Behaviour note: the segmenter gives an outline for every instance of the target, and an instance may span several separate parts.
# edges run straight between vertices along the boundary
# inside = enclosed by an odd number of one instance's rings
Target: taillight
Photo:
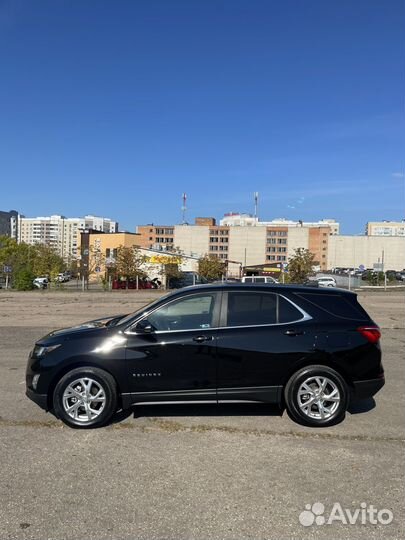
[[[378,342],[381,336],[381,334],[380,330],[378,326],[365,326],[357,328],[357,331],[361,333],[361,335],[367,339],[369,343],[370,343],[374,344]]]

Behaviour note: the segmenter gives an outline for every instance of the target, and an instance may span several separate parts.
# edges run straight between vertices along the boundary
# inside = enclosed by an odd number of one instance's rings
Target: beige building
[[[328,261],[328,270],[336,267],[351,268],[358,268],[361,264],[366,268],[373,268],[375,264],[384,264],[384,270],[401,270],[405,268],[405,238],[392,236],[391,237],[375,236],[343,236],[333,236],[329,238]]]
[[[22,216],[18,216],[18,241],[33,244],[39,243],[51,246],[66,260],[75,259],[78,254],[78,246],[80,239],[80,232],[87,229],[94,229],[106,232],[115,232],[118,228],[118,223],[106,218],[87,215],[83,218],[68,218],[58,215],[53,215],[46,217],[27,218]]]
[[[333,231],[325,222],[318,226],[290,225],[284,222],[265,226],[239,225],[216,225],[215,218],[198,218],[195,225],[180,225],[170,226],[152,225],[140,226],[136,229],[140,236],[140,246],[151,249],[159,249],[163,251],[180,250],[183,254],[194,257],[199,257],[209,254],[227,261],[233,261],[243,266],[265,264],[286,264],[297,248],[307,248],[314,254],[316,262],[322,270],[327,270],[328,240]]]
[[[366,226],[366,235],[371,236],[405,236],[405,220],[399,222],[390,221],[374,222],[368,222]]]
[[[232,227],[237,226],[246,227],[244,226],[255,227],[278,227],[299,228],[303,227],[308,228],[317,228],[324,227],[329,229],[331,235],[339,234],[340,228],[340,224],[333,219],[325,219],[314,222],[296,221],[279,218],[269,221],[262,221],[257,217],[251,215],[251,214],[227,213],[220,221],[220,225]]]
[[[162,279],[163,274],[162,269],[165,264],[175,263],[179,260],[180,269],[184,271],[198,271],[198,258],[189,256],[179,259],[176,253],[168,251],[164,252],[140,247],[140,234],[127,232],[111,233],[105,233],[93,231],[84,231],[79,235],[78,258],[80,262],[81,273],[89,274],[90,281],[96,280],[105,276],[106,272],[108,266],[113,266],[117,256],[118,249],[123,246],[128,248],[135,247],[139,248],[139,254],[145,259],[142,268],[150,278],[159,277]]]

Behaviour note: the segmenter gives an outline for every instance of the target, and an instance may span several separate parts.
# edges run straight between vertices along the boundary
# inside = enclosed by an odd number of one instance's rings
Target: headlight
[[[33,352],[33,356],[38,357],[42,357],[61,346],[61,344],[57,344],[55,345],[47,346],[35,345]]]

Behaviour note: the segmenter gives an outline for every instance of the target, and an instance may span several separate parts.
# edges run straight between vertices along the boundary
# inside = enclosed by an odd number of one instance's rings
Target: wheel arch
[[[288,382],[295,373],[303,368],[308,367],[314,365],[320,365],[331,368],[337,372],[344,380],[348,387],[349,392],[355,389],[352,381],[345,369],[339,363],[335,361],[333,357],[325,355],[323,355],[318,358],[304,358],[299,361],[290,367],[285,376],[283,380],[282,385],[281,400],[284,405],[284,391]]]
[[[48,410],[53,410],[53,402],[54,392],[56,387],[58,383],[66,374],[75,369],[80,368],[94,368],[109,374],[113,379],[115,383],[117,391],[118,400],[121,402],[121,392],[119,384],[116,378],[113,373],[109,370],[99,366],[97,363],[89,361],[82,359],[77,359],[76,361],[68,365],[64,366],[54,374],[49,384],[47,398]]]

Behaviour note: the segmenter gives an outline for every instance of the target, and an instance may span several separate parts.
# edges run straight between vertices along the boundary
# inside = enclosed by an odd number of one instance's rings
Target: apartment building
[[[287,263],[289,257],[293,255],[296,248],[307,248],[314,253],[315,259],[322,269],[326,269],[328,252],[328,240],[333,231],[329,226],[325,225],[306,227],[302,225],[298,227],[285,225],[285,223],[262,226],[243,225],[217,225],[214,218],[197,218],[194,225],[185,224],[172,226],[150,225],[136,227],[139,234],[139,245],[146,248],[167,251],[179,250],[184,254],[195,257],[200,257],[206,254],[214,255],[220,259],[237,262],[242,266],[264,264],[276,264]]]
[[[53,247],[63,258],[67,260],[76,258],[78,254],[78,245],[80,232],[87,229],[94,229],[104,232],[115,232],[118,228],[118,223],[110,220],[109,218],[104,218],[93,216],[86,216],[83,218],[69,218],[59,215],[54,215],[45,217],[28,218],[21,216],[18,217],[18,241],[30,244],[40,243]]]
[[[260,221],[258,217],[249,214],[231,213],[226,213],[219,223],[224,226],[244,226],[279,227],[298,228],[302,227],[309,228],[316,228],[324,227],[330,229],[329,234],[336,235],[340,233],[340,224],[333,219],[325,219],[314,222],[296,221],[279,218],[269,221]]]
[[[0,236],[3,235],[8,236],[12,238],[17,239],[18,222],[18,218],[19,214],[16,210],[11,210],[9,211],[0,211]]]
[[[405,236],[405,220],[398,222],[392,221],[370,222],[367,223],[365,233],[368,236]]]

